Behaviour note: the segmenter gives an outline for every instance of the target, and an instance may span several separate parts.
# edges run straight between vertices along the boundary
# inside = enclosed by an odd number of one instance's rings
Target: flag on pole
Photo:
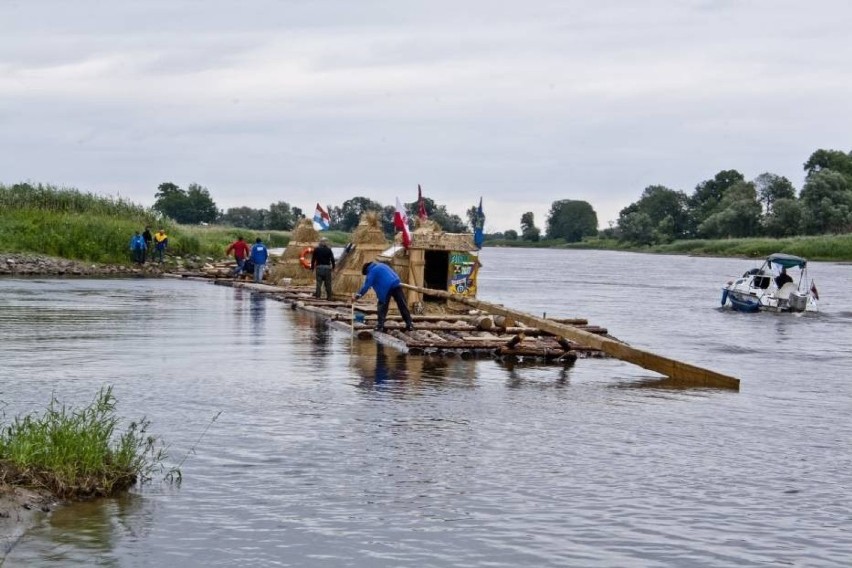
[[[411,238],[408,226],[408,220],[403,206],[398,197],[396,199],[396,210],[394,214],[394,226],[402,232],[402,242],[404,249],[409,249],[411,242]]]
[[[317,202],[315,212],[313,218],[313,225],[316,231],[322,231],[330,229],[330,218],[329,214],[325,211],[319,203]]]
[[[814,282],[812,279],[810,290],[813,296],[816,300],[819,300],[819,294]]]
[[[420,184],[418,184],[418,216],[422,221],[428,218],[425,206],[425,202],[423,200],[422,196],[422,192]]]
[[[476,212],[474,226],[474,245],[480,250],[484,241],[484,226],[485,218],[482,207],[482,198],[480,198],[479,206]]]

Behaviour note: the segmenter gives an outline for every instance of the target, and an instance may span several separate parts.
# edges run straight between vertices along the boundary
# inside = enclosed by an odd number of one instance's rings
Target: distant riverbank
[[[488,241],[485,246],[495,246],[533,248],[552,248],[610,250],[662,254],[687,254],[704,256],[761,258],[777,252],[782,252],[817,261],[852,261],[852,233],[840,235],[807,236],[778,239],[762,238],[752,238],[709,240],[682,240],[666,244],[642,246],[623,243],[613,239],[592,239],[577,243],[565,243],[561,241],[541,241],[534,243],[527,241]]]

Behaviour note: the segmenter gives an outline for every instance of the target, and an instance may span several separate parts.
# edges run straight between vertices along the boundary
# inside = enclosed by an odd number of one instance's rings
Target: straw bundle
[[[364,277],[361,273],[361,269],[364,263],[374,261],[389,245],[382,231],[379,217],[377,212],[365,212],[361,217],[359,224],[354,233],[348,252],[344,253],[338,261],[333,283],[335,294],[351,295],[358,291],[363,283]],[[375,295],[370,291],[368,301],[375,301]]]
[[[307,218],[301,220],[295,229],[290,242],[276,264],[270,266],[270,279],[272,283],[277,283],[286,278],[291,279],[292,285],[308,285],[316,282],[313,272],[302,267],[299,260],[303,250],[307,247],[315,247],[319,239],[319,233],[313,226],[312,220]]]

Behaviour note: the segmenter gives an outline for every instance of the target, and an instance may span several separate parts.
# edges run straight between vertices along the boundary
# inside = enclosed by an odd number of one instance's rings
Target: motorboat
[[[797,256],[781,253],[775,253],[768,256],[760,267],[748,270],[738,279],[729,281],[722,289],[721,306],[730,305],[734,310],[742,312],[773,311],[780,312],[794,312],[817,311],[819,296],[814,282],[808,280],[807,267],[807,260]]]

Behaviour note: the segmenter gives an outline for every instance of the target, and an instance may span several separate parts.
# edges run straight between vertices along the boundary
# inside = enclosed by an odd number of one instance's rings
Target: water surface
[[[4,566],[830,566],[848,566],[851,557],[852,387],[850,265],[811,263],[823,301],[819,314],[738,314],[718,309],[721,283],[751,267],[749,261],[586,251],[485,249],[479,297],[552,317],[586,317],[632,345],[740,377],[741,392],[662,388],[658,375],[615,360],[579,360],[573,368],[502,365],[493,361],[409,358],[329,328],[312,316],[246,291],[175,280],[0,280],[0,397],[7,417],[45,406],[52,395],[69,404],[87,404],[102,385],[113,384],[122,417],[146,416],[170,446],[171,463],[182,462],[183,486],[154,483],[124,498],[67,506],[48,517],[9,554]]]

